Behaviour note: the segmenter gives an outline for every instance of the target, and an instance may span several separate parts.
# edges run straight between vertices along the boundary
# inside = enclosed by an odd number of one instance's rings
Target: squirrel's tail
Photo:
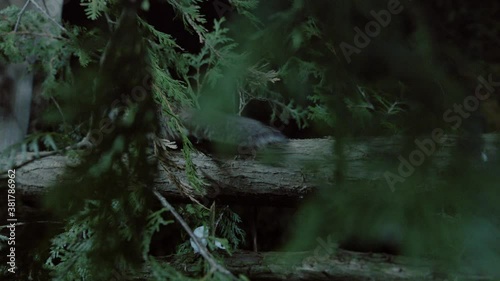
[[[186,133],[190,136],[209,141],[251,148],[260,148],[272,144],[288,142],[288,140],[280,131],[264,124],[256,120],[244,117],[216,112],[203,111],[191,109],[189,110],[183,110],[178,116],[180,121],[187,131]],[[173,140],[179,139],[180,133],[178,130],[173,131],[168,124],[169,118],[161,118],[162,137]]]

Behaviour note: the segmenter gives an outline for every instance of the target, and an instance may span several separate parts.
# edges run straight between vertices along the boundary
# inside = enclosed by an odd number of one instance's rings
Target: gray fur
[[[188,135],[198,139],[250,148],[261,148],[270,144],[287,142],[287,138],[279,131],[256,120],[240,116],[209,111],[203,111],[191,109],[189,110],[183,110],[178,116]],[[172,140],[180,140],[180,134],[177,130],[173,130],[168,126],[169,118],[162,114],[160,121],[161,129],[160,136]]]

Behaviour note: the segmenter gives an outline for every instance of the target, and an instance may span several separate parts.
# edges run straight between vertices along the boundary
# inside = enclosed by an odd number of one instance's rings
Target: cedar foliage
[[[130,14],[131,8],[118,1],[82,1],[86,16],[91,20],[110,18],[103,27],[84,27],[65,25],[66,30],[43,30],[45,37],[35,28],[46,19],[29,12],[22,19],[20,32],[12,32],[19,10],[13,7],[0,11],[0,62],[19,62],[36,53],[39,62],[33,66],[44,74],[44,94],[62,103],[61,112],[54,110],[45,117],[54,131],[34,134],[13,149],[33,150],[50,149],[75,154],[84,161],[76,170],[68,171],[67,178],[78,183],[60,183],[47,198],[47,203],[66,223],[50,240],[50,247],[43,243],[34,260],[22,261],[42,281],[48,276],[57,280],[124,280],[138,274],[142,265],[149,264],[154,280],[188,279],[172,266],[159,263],[149,252],[153,233],[172,224],[169,216],[155,206],[148,186],[154,176],[145,146],[150,148],[146,135],[153,130],[155,112],[153,99],[165,113],[175,116],[174,108],[180,105],[215,107],[240,114],[253,100],[264,101],[272,110],[272,117],[286,123],[292,118],[299,128],[311,127],[320,135],[333,135],[337,141],[333,148],[337,170],[331,172],[333,181],[320,183],[324,188],[301,209],[288,250],[315,249],[318,237],[333,237],[339,244],[354,238],[370,243],[394,243],[402,254],[439,259],[436,265],[452,272],[460,270],[499,277],[500,273],[495,265],[500,264],[499,221],[497,155],[490,155],[488,164],[481,163],[480,118],[476,112],[456,130],[443,118],[443,112],[465,99],[475,87],[477,75],[498,74],[498,57],[489,55],[485,29],[498,30],[500,25],[494,11],[489,11],[466,51],[459,47],[468,38],[461,38],[458,29],[484,14],[485,9],[465,2],[403,3],[403,13],[393,16],[389,25],[347,63],[339,44],[353,41],[353,26],[363,27],[374,18],[370,12],[387,8],[387,1],[280,1],[234,0],[229,2],[234,9],[231,20],[220,18],[210,22],[203,13],[202,6],[207,0],[166,1],[184,25],[186,33],[200,42],[200,50],[187,52],[171,34],[160,31],[143,17]],[[434,128],[464,135],[464,142],[450,158],[450,168],[437,178],[431,156],[409,177],[392,188],[367,182],[349,183],[343,176],[349,167],[341,154],[352,137],[402,134],[408,139],[401,153],[406,158],[415,148],[415,138],[432,132]],[[79,151],[61,149],[78,141],[89,131],[103,125],[97,121],[111,114],[116,99],[127,105],[120,95],[133,89],[138,84],[150,91],[146,100],[120,111],[120,118],[111,120],[114,128],[89,155],[78,155]],[[228,210],[208,210],[195,204],[183,207],[183,213],[192,225],[214,225],[214,218]],[[237,224],[240,218],[231,213],[223,216],[218,235],[228,239],[226,246],[238,247],[243,235]],[[188,158],[193,147],[185,136],[183,148],[191,185],[201,192],[203,186]],[[387,171],[396,171],[398,163],[394,159],[386,159]],[[186,242],[177,249],[180,259],[190,251]],[[215,272],[204,277],[214,280],[229,278]],[[71,58],[77,58],[81,68],[70,64]],[[200,276],[209,270],[200,262]],[[441,26],[432,25],[441,18],[447,18]],[[171,126],[178,129],[179,125],[173,117]],[[140,8],[147,10],[148,1],[143,1]]]

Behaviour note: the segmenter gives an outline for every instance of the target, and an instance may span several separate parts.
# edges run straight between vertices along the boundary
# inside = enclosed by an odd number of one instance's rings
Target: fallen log
[[[293,252],[261,252],[239,251],[224,258],[224,266],[235,275],[243,274],[251,280],[277,280],[298,281],[313,280],[324,281],[339,280],[362,281],[379,280],[390,281],[419,280],[423,281],[430,280],[495,280],[491,278],[474,274],[457,272],[453,274],[445,273],[434,266],[435,263],[421,259],[415,259],[407,257],[389,255],[385,254],[361,253],[336,249],[320,249],[315,251]],[[197,273],[188,271],[198,267],[192,265],[175,263],[178,257],[170,256],[159,259],[164,262],[174,266],[182,272],[193,275]],[[144,277],[149,276],[148,268],[144,270]]]
[[[193,153],[192,160],[198,173],[205,183],[205,196],[197,199],[216,199],[224,203],[245,203],[251,205],[294,205],[302,201],[304,197],[311,193],[320,185],[335,185],[337,181],[334,177],[337,164],[333,153],[334,139],[305,139],[303,140],[291,140],[286,146],[274,152],[274,159],[270,162],[258,161],[259,155],[256,159],[245,157],[236,157],[221,160],[201,153]],[[346,181],[354,183],[368,181],[388,191],[396,191],[388,184],[387,173],[402,177],[398,171],[402,158],[411,163],[411,156],[414,151],[420,151],[418,146],[406,153],[401,153],[405,140],[401,137],[381,137],[377,138],[351,140],[345,147],[344,155],[345,169],[344,177]],[[59,176],[63,174],[66,168],[76,165],[76,160],[60,155],[41,156],[38,160],[33,154],[27,154],[28,163],[16,169],[16,187],[18,195],[28,202],[37,202],[51,184],[57,182]],[[178,200],[186,200],[186,196],[176,186],[175,181],[189,185],[184,169],[186,163],[182,153],[173,151],[170,155],[171,165],[167,166],[168,171],[162,166],[158,165],[158,175],[155,181],[154,188],[174,202]],[[447,137],[446,141],[439,145],[424,161],[431,161],[435,168],[433,173],[437,175],[450,164],[452,151],[456,147],[457,137]],[[494,164],[500,142],[500,135],[491,134],[483,136],[485,143],[485,152],[490,159],[483,165]],[[26,162],[26,157],[18,155],[15,165]],[[0,186],[6,184],[5,171],[0,181]],[[0,163],[0,167],[5,167],[6,162]]]

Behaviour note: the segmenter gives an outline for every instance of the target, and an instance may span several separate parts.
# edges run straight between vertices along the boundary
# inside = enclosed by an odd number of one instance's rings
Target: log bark
[[[423,281],[430,280],[494,280],[489,277],[457,272],[452,275],[444,273],[434,266],[431,262],[420,259],[416,260],[411,258],[384,254],[360,253],[336,249],[325,250],[302,252],[257,252],[239,251],[223,259],[226,268],[236,275],[243,274],[251,280],[278,280],[299,281],[308,280],[343,281],[347,280],[354,281],[362,281],[379,280],[390,281],[419,280]],[[187,274],[197,274],[186,270],[197,268],[188,264],[175,264],[176,257],[171,256],[160,260],[174,266],[179,270]],[[147,268],[144,272],[145,277],[149,276]]]
[[[235,202],[252,205],[290,206],[300,202],[321,185],[336,185],[335,173],[338,163],[334,159],[332,150],[335,141],[331,139],[305,139],[303,140],[291,140],[286,146],[274,151],[272,161],[259,161],[269,155],[264,152],[257,155],[256,159],[246,157],[233,157],[229,159],[219,159],[199,153],[192,154],[192,160],[201,178],[206,182],[205,197],[197,197],[201,200],[215,199],[225,203]],[[391,187],[387,181],[387,173],[398,175],[398,168],[403,158],[408,160],[412,151],[420,151],[417,145],[401,153],[405,141],[402,137],[378,138],[349,140],[344,151],[346,164],[344,177],[348,183],[367,181],[387,191],[397,192],[397,188]],[[75,165],[75,161],[65,156],[56,155],[34,159],[34,154],[27,154],[27,159],[32,159],[32,161],[16,170],[17,192],[25,201],[36,202],[52,183],[56,181],[66,168]],[[188,185],[188,181],[184,169],[186,163],[181,153],[173,151],[170,158],[173,164],[168,167],[168,172],[160,165],[154,188],[171,200],[186,200],[186,196],[180,192],[174,183],[173,179]],[[451,163],[452,150],[456,147],[457,137],[450,137],[423,160],[432,162],[432,173],[438,175]],[[485,153],[489,160],[477,159],[477,165],[489,165],[497,162],[494,155],[498,155],[500,136],[495,134],[483,135],[485,143]],[[17,165],[26,161],[25,157],[18,155],[16,162]],[[3,161],[0,165],[4,170],[7,162]],[[1,185],[7,182],[2,179]],[[391,162],[392,166],[386,163]]]

